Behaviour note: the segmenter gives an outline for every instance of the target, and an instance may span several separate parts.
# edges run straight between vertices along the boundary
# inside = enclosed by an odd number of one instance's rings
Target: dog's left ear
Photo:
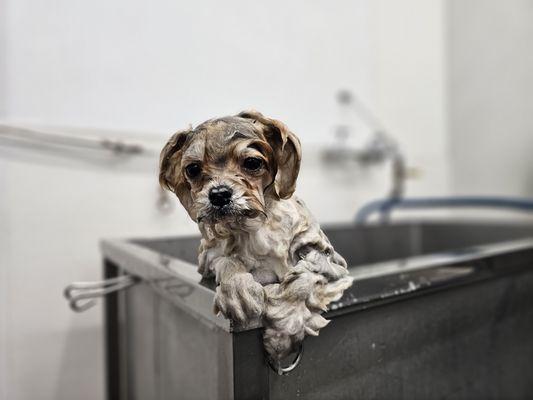
[[[263,133],[273,150],[275,159],[273,167],[275,176],[274,181],[274,187],[276,195],[282,199],[287,199],[291,197],[295,190],[297,177],[299,173],[301,160],[301,145],[297,136],[289,130],[287,126],[280,121],[263,116],[261,113],[252,110],[241,112],[238,117],[250,119],[264,126]]]

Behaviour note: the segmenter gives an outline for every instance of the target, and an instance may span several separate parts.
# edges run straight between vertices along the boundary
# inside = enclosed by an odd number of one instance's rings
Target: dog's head
[[[256,111],[247,111],[234,116],[208,120],[194,129],[180,131],[172,136],[161,152],[159,180],[161,185],[175,193],[193,220],[211,224],[221,222],[234,222],[266,215],[266,205],[268,201],[290,198],[294,192],[301,159],[301,149],[299,140],[283,123],[266,117]]]

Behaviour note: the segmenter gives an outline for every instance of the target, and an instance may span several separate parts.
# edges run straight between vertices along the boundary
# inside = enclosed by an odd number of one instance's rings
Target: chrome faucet
[[[354,113],[356,117],[364,123],[372,132],[372,137],[359,148],[350,148],[347,144],[349,138],[352,133],[349,124],[344,123],[338,124],[334,132],[338,142],[330,147],[324,149],[322,156],[324,162],[338,164],[353,161],[362,166],[371,166],[383,163],[390,159],[391,164],[391,188],[388,196],[392,199],[400,199],[404,194],[405,190],[406,168],[405,159],[397,142],[388,133],[375,115],[360,101],[349,90],[340,90],[337,96],[337,100],[339,104],[339,108],[343,110],[345,114],[349,112]]]

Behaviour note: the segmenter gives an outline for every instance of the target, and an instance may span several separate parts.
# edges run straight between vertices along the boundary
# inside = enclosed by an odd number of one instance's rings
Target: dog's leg
[[[198,271],[202,276],[204,278],[209,279],[215,277],[215,273],[213,269],[213,260],[219,257],[223,257],[223,248],[215,245],[204,239],[202,239],[199,249],[198,258]]]
[[[302,246],[297,252],[298,257],[305,262],[305,267],[311,271],[322,275],[328,279],[328,281],[338,280],[346,276],[348,273],[346,261],[330,246],[323,251],[315,247],[315,245],[309,245],[305,246]]]
[[[256,319],[263,314],[265,302],[265,292],[263,286],[254,280],[253,276],[249,273],[243,263],[235,257],[230,257],[222,256],[213,260],[213,268],[216,272],[216,279],[219,284],[216,289],[214,309],[215,313],[221,312],[226,317],[242,323]]]
[[[265,328],[264,337],[264,345],[271,357],[280,360],[296,350],[307,334],[317,336],[320,330],[330,322],[322,317],[321,313],[326,310],[330,302],[340,299],[344,290],[352,284],[352,278],[347,276],[348,272],[344,266],[332,262],[336,259],[330,255],[312,250],[286,275],[280,284],[269,285],[266,287],[267,299],[264,321]],[[333,275],[337,279],[332,279]]]

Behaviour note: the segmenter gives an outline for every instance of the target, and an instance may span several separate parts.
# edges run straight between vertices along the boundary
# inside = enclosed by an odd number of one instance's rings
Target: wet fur
[[[175,192],[191,217],[198,222],[202,237],[199,253],[199,272],[206,278],[215,277],[217,284],[214,309],[225,316],[241,323],[260,318],[264,324],[264,346],[272,358],[281,359],[296,349],[306,335],[316,335],[329,322],[320,315],[331,302],[339,299],[345,289],[352,284],[343,258],[335,251],[304,203],[293,195],[300,164],[301,154],[299,139],[283,124],[251,110],[236,116],[210,120],[193,129],[179,132],[171,138],[161,153],[160,168],[160,181],[163,186]],[[222,210],[214,208],[208,200],[209,189],[219,185],[225,185],[233,190],[232,203]],[[248,156],[264,158],[264,167],[260,173],[251,173],[242,170],[241,161]],[[202,162],[202,178],[197,180],[188,179],[183,169],[189,162]]]

